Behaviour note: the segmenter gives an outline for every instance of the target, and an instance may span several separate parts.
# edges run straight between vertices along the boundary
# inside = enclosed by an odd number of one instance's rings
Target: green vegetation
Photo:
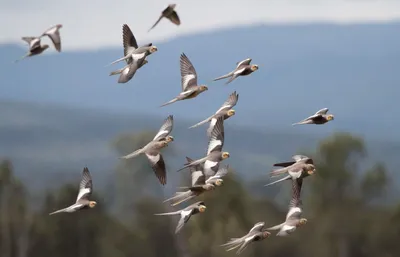
[[[5,159],[0,165],[0,257],[90,257],[117,257],[140,256],[152,257],[179,256],[185,257],[234,256],[235,252],[226,252],[219,245],[225,243],[229,238],[244,235],[257,221],[265,221],[267,226],[272,226],[283,221],[287,211],[288,197],[284,205],[280,205],[270,196],[273,190],[287,196],[290,189],[290,183],[264,188],[260,182],[267,183],[265,174],[258,179],[259,183],[247,183],[238,176],[239,171],[231,170],[223,186],[200,197],[208,207],[205,213],[194,216],[179,235],[175,235],[176,217],[159,217],[152,214],[174,209],[161,202],[170,195],[164,195],[145,158],[139,157],[133,160],[120,161],[112,172],[115,180],[109,182],[109,187],[101,187],[96,185],[96,173],[91,170],[94,181],[94,193],[92,198],[98,202],[96,208],[75,213],[49,216],[49,212],[68,205],[76,199],[78,182],[64,185],[57,190],[36,195],[27,192],[26,187],[14,174],[12,164]],[[397,242],[400,235],[400,205],[384,206],[378,204],[385,199],[392,180],[383,163],[376,163],[369,167],[364,163],[368,156],[363,140],[350,134],[335,134],[320,142],[315,150],[308,154],[316,160],[317,173],[304,181],[302,196],[304,217],[310,221],[289,237],[281,238],[273,236],[259,243],[253,243],[242,256],[299,257],[395,257],[400,256],[400,246]],[[146,133],[134,135],[123,135],[117,138],[113,144],[118,154],[124,154],[143,144],[153,134]],[[165,149],[165,155],[174,154],[174,147]],[[185,174],[182,186],[190,182]],[[252,173],[249,169],[241,174]]]

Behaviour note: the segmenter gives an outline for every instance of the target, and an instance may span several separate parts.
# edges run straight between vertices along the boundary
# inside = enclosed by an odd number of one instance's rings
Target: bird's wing
[[[154,151],[154,152],[145,153],[146,157],[147,157],[156,176],[159,180],[162,185],[165,185],[166,183],[166,168],[165,163],[163,157],[158,151]]]
[[[169,115],[165,120],[163,124],[154,138],[153,141],[157,141],[163,138],[164,138],[170,134],[173,128],[173,115]]]
[[[265,222],[259,222],[257,223],[250,229],[249,234],[255,232],[261,232],[263,229],[265,225]]]
[[[226,165],[224,166],[219,168],[215,175],[214,175],[210,177],[209,177],[205,183],[207,184],[207,182],[215,179],[219,179],[227,175],[228,174],[229,166],[230,165]]]
[[[180,66],[181,76],[182,92],[187,91],[190,87],[197,86],[197,75],[196,71],[194,67],[187,56],[183,53],[182,53],[180,57]]]
[[[328,108],[324,108],[320,110],[315,113],[315,115],[322,115],[326,114],[329,110]]]
[[[310,158],[304,155],[295,155],[291,157],[293,158],[292,159],[296,161],[297,162],[303,159]]]
[[[218,113],[224,110],[228,110],[234,107],[236,104],[238,100],[239,95],[238,95],[235,90],[232,94],[230,94],[228,98],[219,109],[216,113]]]
[[[192,182],[192,186],[205,184],[205,176],[203,172],[203,168],[201,164],[197,164],[199,165],[196,165],[189,167],[190,173],[191,171]],[[190,163],[194,161],[194,160],[189,157],[186,157],[187,162]]]
[[[173,11],[170,16],[167,17],[171,22],[177,25],[180,25],[181,24],[180,19],[176,11]]]
[[[78,196],[77,197],[76,202],[77,204],[79,200],[85,199],[87,200],[90,196],[93,190],[93,185],[91,176],[89,171],[87,167],[86,166],[83,170],[82,174],[82,178],[80,183]]]
[[[224,127],[223,123],[224,119],[223,117],[219,117],[217,120],[217,121],[211,132],[211,136],[210,137],[208,146],[207,155],[214,151],[221,151],[224,144]]]
[[[292,180],[292,198],[289,205],[289,210],[286,217],[287,221],[290,217],[295,218],[299,218],[302,212],[300,207],[301,203],[300,196],[302,184],[302,179],[296,179]]]
[[[248,58],[246,59],[236,63],[237,65],[236,69],[239,69],[240,66],[249,65],[250,65],[250,64],[252,60],[251,58]]]
[[[278,167],[287,167],[292,165],[296,163],[293,161],[289,161],[291,162],[285,162],[277,163],[273,164],[273,166]]]
[[[124,56],[126,56],[131,52],[138,48],[138,45],[136,40],[131,30],[127,24],[123,24],[123,42],[124,52]]]
[[[185,210],[181,211],[181,217],[178,223],[176,228],[175,233],[177,233],[182,229],[185,224],[186,223],[187,223],[191,216],[193,211],[193,209],[189,210]]]
[[[139,67],[138,63],[134,61],[131,61],[128,65],[124,67],[122,71],[118,80],[118,83],[126,83],[131,80],[134,76]]]
[[[61,50],[61,39],[59,30],[57,25],[55,26],[54,26],[43,33],[42,36],[46,35],[50,38],[54,45],[57,51],[60,52]]]

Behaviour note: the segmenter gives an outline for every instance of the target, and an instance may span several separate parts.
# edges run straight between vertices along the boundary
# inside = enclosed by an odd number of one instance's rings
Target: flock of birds
[[[206,119],[189,128],[194,128],[209,122],[207,133],[209,139],[207,151],[205,157],[196,160],[186,157],[187,162],[179,171],[188,168],[191,173],[191,186],[183,187],[184,192],[176,192],[174,196],[163,202],[170,202],[174,206],[195,198],[204,193],[210,191],[223,184],[223,177],[228,174],[229,165],[220,166],[221,162],[230,157],[230,153],[222,150],[225,138],[224,121],[236,114],[233,108],[237,103],[239,96],[235,90],[216,112]],[[286,236],[293,232],[299,227],[307,223],[307,219],[301,217],[302,213],[300,198],[303,179],[315,173],[316,169],[312,159],[303,155],[294,155],[293,161],[278,163],[272,165],[280,168],[270,172],[271,177],[285,175],[284,177],[266,185],[267,186],[289,180],[292,184],[292,195],[285,221],[278,225],[265,229],[265,222],[257,222],[247,234],[239,238],[232,238],[228,243],[221,245],[226,247],[228,251],[236,249],[239,255],[251,242],[260,241],[269,237],[271,230],[279,230],[276,236]],[[141,148],[120,158],[125,159],[130,159],[143,154],[147,157],[156,176],[162,185],[166,185],[166,165],[160,151],[175,139],[169,134],[172,132],[174,120],[171,114],[166,119],[153,140]],[[123,38],[124,56],[111,64],[126,60],[127,66],[113,72],[109,75],[121,74],[117,83],[125,83],[132,79],[137,70],[147,63],[147,56],[157,51],[157,47],[150,43],[139,47],[133,34],[128,25],[123,24]],[[196,97],[204,91],[208,90],[207,86],[198,84],[196,70],[187,56],[183,52],[180,57],[180,66],[182,91],[174,98],[160,107],[179,101]],[[93,184],[89,169],[84,167],[78,195],[75,203],[66,208],[50,213],[50,215],[63,212],[69,213],[84,209],[94,208],[97,203],[89,199],[93,190]],[[49,45],[41,45],[41,38],[47,36],[51,39],[57,51],[61,51],[60,29],[63,25],[59,24],[47,30],[40,37],[23,37],[22,39],[29,43],[29,51],[23,58],[40,54],[47,49]],[[199,201],[178,211],[154,215],[176,215],[181,217],[174,233],[178,233],[193,215],[204,212],[206,208],[204,201]],[[253,59],[249,58],[237,63],[233,71],[214,80],[229,78],[226,84],[230,83],[238,77],[249,75],[258,70],[258,66],[250,63]],[[314,115],[291,125],[306,124],[324,124],[334,119],[333,115],[328,113],[328,107],[317,111]],[[162,18],[166,18],[176,25],[180,25],[180,19],[175,9],[176,5],[171,3],[162,13],[160,17],[149,31],[157,25]]]

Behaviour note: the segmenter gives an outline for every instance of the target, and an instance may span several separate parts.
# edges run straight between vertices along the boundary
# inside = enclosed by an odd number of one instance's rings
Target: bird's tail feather
[[[270,176],[273,177],[281,175],[287,172],[287,168],[283,168],[275,170],[274,170],[270,172]]]
[[[16,63],[24,59],[29,56],[29,54],[25,54],[25,55],[18,59],[13,62]]]
[[[212,119],[213,116],[211,116],[206,119],[188,128],[191,129],[189,128],[194,128],[204,124],[208,122]]]
[[[165,103],[160,106],[161,107],[171,104],[179,100],[177,99],[179,98],[175,98],[170,101]]]
[[[176,212],[172,212],[164,213],[155,214],[153,215],[162,216],[177,215],[180,215],[180,211],[174,211]]]
[[[118,69],[118,70],[110,72],[109,76],[120,74],[123,70],[124,69]]]
[[[164,202],[174,201],[171,205],[171,206],[175,206],[185,201],[192,199],[192,198],[196,196],[189,190],[190,191],[182,192],[176,192],[174,196],[170,198],[165,200]]]
[[[121,159],[129,159],[137,156],[142,153],[142,149],[139,149],[135,151],[130,154],[120,157],[118,158]]]
[[[48,215],[52,215],[57,213],[66,212],[64,211],[68,208],[63,208],[65,209],[58,210],[51,213]]]
[[[229,74],[226,74],[222,76],[218,77],[212,80],[215,81],[227,78],[233,75],[232,73],[227,73]]]
[[[277,180],[265,185],[266,186],[272,185],[278,183],[282,181],[291,179],[291,177],[292,176],[289,175],[285,176],[285,177],[278,180]]]
[[[127,56],[125,56],[117,60],[116,60],[111,63],[107,65],[106,66],[106,67],[114,64],[127,59],[132,57],[129,55]]]

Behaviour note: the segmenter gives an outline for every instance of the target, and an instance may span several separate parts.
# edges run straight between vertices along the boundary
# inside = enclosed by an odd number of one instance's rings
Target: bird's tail
[[[284,225],[286,223],[282,223],[280,224],[266,229],[269,230],[277,230],[281,229]]]
[[[287,172],[287,168],[282,168],[280,169],[274,170],[270,172],[270,176],[273,177],[281,175],[286,173]]]
[[[290,180],[291,178],[291,176],[289,175],[287,176],[285,176],[285,177],[278,180],[277,180],[265,185],[266,186],[272,185],[280,182],[286,180]]]
[[[215,81],[227,78],[233,75],[232,73],[229,73],[227,74],[217,78],[213,79],[213,81]]]
[[[179,100],[178,98],[175,98],[170,101],[165,103],[160,106],[161,107],[171,104]]]
[[[115,71],[110,72],[109,76],[117,75],[118,74],[122,73],[123,69],[124,68],[120,69],[119,69]]]
[[[299,125],[309,124],[313,122],[309,120],[305,120],[295,123],[293,123],[292,126]]]
[[[29,52],[28,54],[26,54],[20,58],[14,61],[14,63],[16,63],[24,59],[29,56]]]
[[[130,154],[120,157],[118,158],[121,159],[129,159],[137,156],[142,153],[142,149],[139,149],[135,151]]]
[[[107,65],[106,66],[106,67],[119,62],[125,60],[132,57],[130,56],[132,55],[128,55],[126,56],[125,56],[119,59],[114,61],[111,63]]]
[[[224,246],[226,249],[226,251],[230,251],[235,249],[238,248],[237,253],[238,254],[242,252],[246,246],[245,241],[243,238],[231,238],[230,241],[225,244],[224,244],[220,246]]]
[[[211,116],[206,119],[188,128],[191,129],[189,128],[194,128],[204,124],[210,121],[213,117],[214,116]]]
[[[58,213],[64,212],[68,209],[66,208],[62,209],[61,209],[51,213],[48,215],[52,215]]]
[[[195,197],[196,196],[192,191],[188,190],[189,191],[181,192],[176,192],[174,196],[164,201],[165,202],[173,201],[174,202],[170,205],[172,206],[175,206],[191,199]]]
[[[155,214],[153,215],[162,216],[167,216],[176,215],[180,215],[180,211],[176,211],[174,212],[163,213]]]

